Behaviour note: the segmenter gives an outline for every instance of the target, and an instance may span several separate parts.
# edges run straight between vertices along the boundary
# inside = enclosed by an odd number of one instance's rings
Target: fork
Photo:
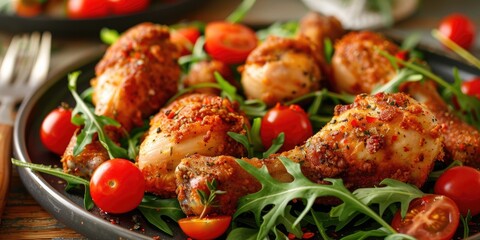
[[[30,35],[26,34],[13,37],[4,57],[0,70],[0,220],[5,206],[11,172],[11,162],[10,158],[13,126],[15,114],[15,104],[22,100],[26,95],[37,87],[46,80],[50,62],[51,34],[48,32],[41,33],[35,32]]]

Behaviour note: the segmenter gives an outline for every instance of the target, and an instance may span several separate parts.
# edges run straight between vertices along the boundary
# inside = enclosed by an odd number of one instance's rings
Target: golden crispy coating
[[[318,183],[325,183],[323,178],[342,178],[346,187],[352,190],[361,187],[369,187],[377,185],[385,178],[392,178],[419,186],[423,185],[436,160],[442,159],[443,155],[442,139],[439,132],[440,128],[431,112],[411,98],[404,94],[378,94],[374,96],[359,95],[353,104],[336,108],[334,117],[325,127],[307,141],[304,145],[280,154],[287,157],[295,162],[302,163],[302,173],[311,180]],[[221,207],[208,209],[211,213],[230,214],[235,211],[238,197],[260,190],[259,185],[253,177],[243,173],[233,157],[224,156],[220,157],[204,157],[196,155],[183,159],[177,168],[177,192],[179,201],[186,215],[199,215],[200,206],[199,197],[196,189],[204,190],[206,181],[218,180],[218,190],[226,190],[226,194],[217,197]],[[272,177],[282,181],[288,181],[292,179],[278,160],[276,155],[263,160],[255,159],[244,159],[255,166],[266,165]]]
[[[390,80],[396,75],[396,71],[387,58],[380,55],[379,51],[384,51],[390,54],[394,55],[400,50],[397,46],[380,35],[381,34],[365,31],[360,32],[351,32],[336,42],[334,55],[332,59],[333,77],[330,84],[333,89],[338,92],[345,92],[353,94],[365,93],[369,94],[376,86],[384,84]]]
[[[142,126],[143,119],[156,112],[172,96],[176,93],[181,69],[177,63],[178,49],[170,42],[168,27],[147,23],[142,23],[130,29],[119,38],[107,51],[96,67],[96,77],[91,81],[94,88],[93,100],[95,105],[95,114],[106,116],[116,119],[127,131],[136,126]]]
[[[448,106],[439,95],[434,82],[429,81],[424,83],[414,82],[409,83],[402,86],[402,90],[409,94],[414,98],[426,105],[429,110],[433,112],[442,128],[440,133],[443,135],[446,155],[446,159],[450,161],[457,160],[462,162],[466,165],[480,169],[480,134],[479,130],[464,122],[451,111]]]
[[[270,36],[264,42],[251,52],[242,71],[242,78],[241,82],[246,96],[250,99],[260,99],[270,106],[274,105],[278,102],[285,102],[319,89],[321,85],[321,81],[323,77],[321,70],[321,53],[317,51],[315,45],[311,44],[309,40],[305,38],[290,39]]]
[[[226,132],[233,132],[245,134],[245,128],[249,123],[245,115],[239,112],[238,104],[232,103],[228,100],[214,95],[204,94],[192,94],[177,100],[163,109],[151,120],[149,133],[141,144],[138,159],[138,165],[145,177],[147,191],[166,197],[174,197],[176,188],[174,171],[181,159],[189,155],[198,153],[209,156],[226,155],[243,156],[245,152],[244,147],[228,136]]]
[[[176,47],[169,42],[169,35],[168,28],[148,23],[143,23],[132,28],[126,32],[108,49],[103,58],[96,66],[96,78],[92,79],[91,83],[94,89],[93,98],[96,114],[106,116],[117,120],[123,129],[110,128],[106,129],[108,135],[117,135],[130,130],[134,127],[143,125],[143,119],[149,116],[160,109],[170,97],[176,93],[180,69],[176,62],[178,53]],[[76,137],[74,136],[62,158],[63,167],[65,171],[88,178],[97,166],[110,158],[107,152],[96,138],[77,156],[73,156],[73,149]],[[114,139],[120,139],[119,135]]]

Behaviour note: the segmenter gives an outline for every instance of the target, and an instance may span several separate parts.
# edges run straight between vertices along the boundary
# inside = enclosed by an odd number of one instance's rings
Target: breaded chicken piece
[[[381,34],[366,31],[348,33],[335,44],[335,51],[332,59],[333,77],[330,81],[330,85],[336,92],[344,92],[352,94],[369,93],[377,86],[385,84],[393,78],[396,74],[396,70],[389,61],[389,60],[380,54],[379,51],[384,51],[394,56],[399,50],[398,46],[385,38]]]
[[[239,111],[238,103],[232,103],[228,99],[209,94],[192,94],[177,100],[161,110],[151,121],[148,134],[141,145],[137,162],[140,169],[144,174],[146,182],[146,191],[165,197],[176,197],[175,169],[182,158],[194,154],[201,154],[209,156],[230,155],[239,157],[244,156],[246,150],[242,145],[229,136],[228,132],[240,133],[245,135],[249,123],[245,115]]]
[[[313,182],[325,184],[324,178],[342,178],[345,186],[351,190],[358,188],[377,186],[384,178],[392,178],[418,186],[423,186],[436,160],[442,159],[444,155],[440,128],[435,117],[427,108],[405,94],[385,94],[381,93],[373,96],[361,95],[357,96],[353,104],[336,107],[333,119],[322,129],[303,145],[292,150],[271,156],[266,159],[243,159],[257,167],[266,166],[271,176],[281,181],[291,181],[291,177],[277,158],[279,155],[287,157],[295,162],[300,163],[303,174]],[[188,215],[199,215],[203,208],[197,190],[207,191],[206,183],[216,178],[218,189],[227,192],[216,197],[218,206],[208,209],[207,213],[230,214],[235,213],[238,197],[258,191],[261,187],[257,180],[243,170],[236,162],[234,157],[229,156],[209,157],[194,155],[182,160],[176,171],[178,199],[184,212]]]
[[[442,128],[441,133],[443,135],[446,155],[446,159],[449,161],[457,160],[463,162],[465,165],[474,167],[480,170],[480,134],[479,130],[463,121],[450,110],[448,106],[443,100],[439,94],[433,81],[429,81],[421,83],[419,82],[410,82],[403,85],[401,90],[407,93],[420,102],[426,105],[429,110],[433,112]]]
[[[282,103],[293,99],[317,90],[321,87],[321,81],[323,77],[321,69],[321,61],[322,55],[308,39],[304,38],[291,39],[274,36],[269,36],[266,40],[250,53],[242,70],[242,77],[241,81],[245,94],[248,99],[259,99],[265,102],[267,105],[272,106],[279,102]]]
[[[104,56],[95,68],[96,76],[91,82],[94,89],[93,99],[96,114],[113,118],[119,122],[128,131],[133,127],[142,125],[144,119],[159,110],[177,91],[177,86],[180,75],[180,68],[177,62],[179,54],[177,48],[170,41],[168,28],[150,23],[143,23],[130,29],[108,49]]]
[[[178,50],[169,40],[169,31],[167,27],[149,23],[142,23],[126,31],[107,51],[95,68],[96,76],[91,82],[93,89],[93,102],[95,106],[95,114],[109,117],[121,123],[121,129],[110,128],[106,130],[108,135],[116,136],[115,140],[119,140],[124,131],[129,131],[134,127],[142,126],[144,119],[156,112],[165,104],[168,99],[176,93],[181,69],[177,63]],[[96,167],[103,162],[109,159],[108,153],[96,139],[77,156],[73,156],[73,147],[76,141],[72,139],[62,158],[63,167],[65,171],[88,178]]]

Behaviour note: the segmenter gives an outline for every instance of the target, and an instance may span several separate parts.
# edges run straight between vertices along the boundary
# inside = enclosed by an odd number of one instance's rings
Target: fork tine
[[[30,74],[32,67],[37,56],[40,40],[40,34],[37,32],[35,32],[30,35],[30,39],[26,34],[23,43],[24,45],[22,49],[24,51],[19,56],[17,64],[21,67],[16,69],[18,70],[16,78],[14,83],[18,86],[24,84],[27,80]]]
[[[0,68],[0,85],[4,85],[6,84],[12,79],[14,71],[14,65],[19,51],[20,37],[18,36],[14,36],[11,41],[8,48],[3,60],[2,64]]]
[[[42,35],[38,56],[32,69],[29,80],[28,82],[30,86],[35,86],[46,80],[50,64],[51,44],[51,39],[52,37],[50,32],[44,32]]]

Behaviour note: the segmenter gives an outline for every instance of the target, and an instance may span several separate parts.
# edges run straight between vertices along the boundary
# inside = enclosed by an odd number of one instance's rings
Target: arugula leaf
[[[227,237],[227,240],[236,240],[240,239],[245,240],[255,240],[257,235],[257,230],[251,228],[239,227],[240,228],[235,228],[230,232],[229,233]]]
[[[264,41],[268,36],[272,36],[272,35],[285,38],[294,38],[297,34],[299,30],[299,22],[297,21],[290,21],[282,23],[278,22],[272,24],[268,27],[257,31],[256,33],[257,37],[260,41]]]
[[[262,152],[264,149],[260,136],[261,118],[255,118],[250,129],[245,126],[244,127],[246,131],[246,135],[241,134],[233,132],[227,132],[227,134],[236,141],[244,146],[247,150],[247,157],[252,158],[252,157],[265,158],[272,154],[277,152],[282,146],[284,142],[285,137],[283,132],[278,135],[274,140],[273,138],[272,144],[266,151]]]
[[[334,53],[334,47],[331,39],[329,38],[325,38],[324,41],[324,56],[327,63],[330,64]]]
[[[366,239],[370,237],[377,237],[377,238],[381,237],[385,237],[389,235],[389,234],[390,233],[383,228],[379,228],[381,229],[367,230],[368,231],[361,230],[354,233],[343,238],[341,239],[344,240],[361,240]]]
[[[184,73],[188,73],[190,67],[193,63],[205,60],[207,60],[210,58],[204,49],[205,40],[205,36],[200,36],[195,43],[193,47],[192,52],[190,55],[186,55],[179,58],[178,61],[179,65],[181,66],[182,70]]]
[[[469,209],[466,216],[462,216],[461,214],[460,219],[461,220],[463,227],[463,235],[465,239],[468,238],[470,230],[469,229],[469,222],[471,221],[472,217],[470,210]]]
[[[145,194],[142,200],[141,204],[137,207],[149,222],[164,232],[172,236],[173,236],[173,232],[169,225],[162,217],[165,216],[175,221],[176,222],[180,219],[186,217],[181,209],[177,199],[161,199],[157,197],[150,195]]]
[[[119,39],[120,35],[118,31],[113,29],[107,28],[102,28],[100,32],[100,39],[106,44],[111,45],[117,41]]]
[[[441,32],[437,29],[433,29],[431,33],[433,37],[456,53],[464,59],[473,65],[480,69],[480,59],[477,58],[469,52],[463,48],[447,37],[443,36]]]
[[[367,215],[384,227],[389,234],[396,233],[396,231],[376,213],[370,208],[352,194],[349,190],[344,187],[342,179],[324,179],[332,183],[331,185],[322,185],[313,183],[302,174],[300,164],[291,161],[285,157],[279,157],[279,160],[283,163],[287,170],[294,180],[291,182],[281,182],[275,179],[270,176],[266,167],[257,168],[240,159],[237,160],[238,164],[245,170],[254,176],[262,184],[262,189],[255,193],[244,196],[239,201],[237,210],[233,217],[236,218],[241,214],[247,212],[252,212],[259,229],[257,239],[264,239],[268,234],[278,223],[279,219],[285,217],[287,206],[293,199],[303,199],[306,203],[304,208],[297,218],[292,227],[296,226],[310,210],[314,203],[316,198],[323,196],[333,196],[339,198],[344,202],[345,206],[336,210],[337,215],[341,221],[358,212]]]
[[[89,181],[85,179],[63,172],[63,169],[59,168],[55,168],[51,166],[48,166],[40,164],[29,163],[18,160],[12,158],[11,161],[13,165],[21,167],[29,168],[36,171],[48,174],[54,176],[58,177],[66,181],[67,185],[66,190],[79,187],[81,185],[83,185],[85,190],[84,195],[84,208],[88,210],[94,207],[93,201],[90,195],[89,186]]]
[[[254,0],[243,0],[240,4],[226,19],[226,21],[233,23],[237,23],[241,21],[251,8],[252,8],[256,1]]]
[[[379,204],[379,215],[382,216],[384,212],[391,204],[395,203],[400,202],[401,206],[401,216],[404,217],[407,213],[410,201],[416,198],[419,198],[425,195],[423,192],[414,186],[403,182],[391,179],[384,179],[379,185],[385,185],[384,187],[370,188],[359,188],[352,193],[361,201],[366,205]]]
[[[79,116],[84,117],[84,126],[78,136],[73,152],[74,156],[78,155],[84,149],[86,145],[90,144],[95,133],[97,134],[99,140],[103,146],[108,151],[110,158],[121,158],[128,159],[128,154],[126,149],[120,147],[112,140],[108,136],[104,131],[104,126],[109,126],[120,127],[120,124],[116,121],[108,117],[95,115],[93,108],[88,106],[79,95],[76,91],[76,82],[80,73],[79,71],[68,74],[68,88],[76,101],[76,105],[72,113],[75,119]]]
[[[407,68],[404,68],[399,70],[396,76],[388,82],[382,85],[375,88],[371,93],[373,95],[380,92],[391,93],[398,92],[398,86],[403,83],[406,82],[410,82],[423,80],[423,75],[419,74],[416,72]]]

